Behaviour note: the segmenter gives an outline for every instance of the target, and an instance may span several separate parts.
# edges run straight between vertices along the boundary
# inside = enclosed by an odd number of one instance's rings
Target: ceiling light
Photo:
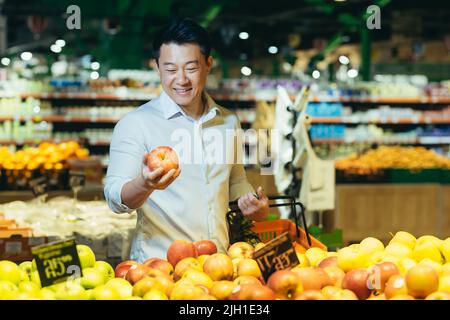
[[[275,46],[271,46],[268,48],[268,52],[271,54],[276,54],[278,52],[278,48]]]
[[[94,80],[98,79],[99,77],[99,73],[96,71],[94,71],[90,73],[90,78]]]
[[[31,60],[32,56],[33,56],[31,52],[22,52],[20,56],[22,60],[27,61]]]
[[[350,61],[348,57],[343,55],[339,56],[339,62],[344,65],[348,65]]]
[[[62,50],[63,49],[59,46],[55,44],[53,44],[52,46],[51,44],[50,50],[55,53],[60,53]]]
[[[252,71],[249,67],[245,66],[241,68],[241,73],[245,76],[250,76],[252,72]]]
[[[10,64],[11,60],[9,58],[5,57],[4,56],[1,60],[1,64],[5,66],[8,66]]]
[[[249,34],[246,32],[240,32],[239,34],[239,38],[245,40],[249,38]]]
[[[60,47],[64,47],[66,44],[65,40],[61,39],[57,39],[59,40],[56,40],[55,44]]]
[[[312,73],[312,77],[315,79],[318,79],[320,76],[320,71],[316,70],[315,69]]]
[[[352,69],[348,70],[347,74],[349,78],[356,78],[358,75],[358,71],[355,69]]]
[[[91,69],[96,70],[98,70],[100,67],[100,63],[95,61],[91,63]]]

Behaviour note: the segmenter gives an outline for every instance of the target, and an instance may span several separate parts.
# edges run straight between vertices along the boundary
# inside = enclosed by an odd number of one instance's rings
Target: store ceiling
[[[218,53],[222,56],[231,59],[268,57],[267,46],[274,45],[289,50],[303,48],[311,48],[318,43],[329,40],[338,31],[342,31],[346,42],[359,42],[359,30],[343,23],[342,17],[346,15],[359,19],[370,4],[383,2],[387,3],[381,10],[381,30],[375,30],[370,34],[374,40],[385,40],[390,38],[393,33],[412,36],[419,40],[424,39],[441,39],[450,33],[449,27],[450,15],[449,1],[387,0],[383,1],[349,0],[342,2],[336,2],[332,0],[307,0],[303,1],[283,0],[272,1],[256,0],[201,0],[195,1],[173,0],[111,0],[105,1],[83,0],[0,0],[0,10],[8,19],[7,46],[11,52],[31,45],[48,51],[48,44],[58,37],[64,38],[69,44],[67,48],[75,54],[90,52],[119,61],[135,64],[150,56],[150,45],[153,33],[173,15],[190,16],[200,22],[207,24]],[[67,30],[65,22],[67,6],[77,4],[81,9],[82,30]],[[33,34],[26,21],[31,15],[48,17],[48,25],[42,32]],[[104,22],[107,17],[112,24],[118,22],[122,28],[119,33],[112,35],[105,32]],[[247,31],[250,35],[249,40],[240,40],[237,34],[241,31]]]

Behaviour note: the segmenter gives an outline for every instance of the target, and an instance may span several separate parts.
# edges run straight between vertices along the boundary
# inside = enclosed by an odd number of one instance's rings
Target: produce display
[[[314,246],[305,251],[295,248],[300,264],[292,268],[273,272],[265,282],[258,264],[252,257],[254,252],[266,244],[260,243],[255,246],[245,242],[237,242],[231,245],[225,253],[219,253],[213,241],[205,240],[194,242],[179,239],[173,242],[167,252],[167,259],[150,257],[143,264],[132,260],[121,261],[115,268],[103,261],[97,261],[91,249],[83,245],[76,245],[82,268],[82,277],[74,278],[58,284],[41,288],[35,262],[27,261],[18,265],[9,261],[0,261],[0,299],[94,299],[101,300],[122,299],[145,300],[270,300],[274,299],[289,300],[411,300],[415,299],[438,300],[450,300],[450,238],[442,240],[430,235],[417,238],[408,232],[398,231],[386,246],[378,239],[370,237],[334,252],[328,252]]]
[[[36,147],[31,147],[25,146],[22,150],[12,151],[16,148],[0,147],[0,189],[9,191],[14,190],[30,190],[30,184],[34,178],[46,177],[48,190],[65,190],[69,189],[69,170],[80,164],[93,159],[89,157],[89,150],[82,147],[77,141],[68,141],[57,144],[48,142],[42,142]]]
[[[12,153],[7,147],[0,147],[0,168],[22,170],[22,169],[33,170],[42,168],[45,169],[63,169],[67,164],[67,160],[73,158],[85,158],[89,155],[89,151],[87,149],[83,148],[76,141],[70,141],[57,144],[46,142],[41,143],[37,148],[26,148]]]
[[[124,236],[135,227],[137,217],[135,212],[125,215],[121,215],[113,213],[105,201],[76,201],[68,197],[56,197],[46,202],[39,201],[38,199],[26,202],[22,201],[16,201],[0,205],[0,212],[6,220],[15,220],[19,226],[31,228],[33,231],[33,235],[43,235],[64,238],[72,236],[76,234],[80,234],[90,238],[102,238],[115,233],[120,233]]]
[[[373,172],[382,169],[398,168],[405,169],[413,169],[411,170],[430,168],[441,168],[450,169],[450,159],[439,155],[432,151],[421,147],[380,146],[376,149],[370,150],[361,155],[353,155],[347,158],[336,160],[335,164],[337,169],[342,170],[355,171],[361,174]]]

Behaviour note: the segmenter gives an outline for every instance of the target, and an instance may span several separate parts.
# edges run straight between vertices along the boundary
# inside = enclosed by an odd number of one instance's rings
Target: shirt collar
[[[176,116],[182,115],[186,117],[189,117],[182,109],[179,105],[176,104],[166,92],[163,89],[160,96],[161,104],[160,104],[163,110],[164,115],[166,119],[170,119]],[[220,109],[215,102],[210,96],[209,94],[205,93],[206,97],[208,110],[204,116],[208,114],[208,118],[216,116],[222,114]],[[211,113],[214,116],[210,116]]]

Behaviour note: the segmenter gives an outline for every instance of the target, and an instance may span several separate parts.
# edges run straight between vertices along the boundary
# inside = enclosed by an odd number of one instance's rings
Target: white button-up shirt
[[[174,240],[183,239],[194,241],[205,239],[210,239],[216,243],[219,251],[227,251],[229,240],[226,216],[229,201],[235,200],[247,192],[254,192],[253,187],[248,183],[242,162],[237,160],[239,156],[236,145],[225,138],[222,142],[216,139],[219,132],[223,139],[229,132],[241,128],[237,116],[228,110],[219,106],[206,94],[208,111],[198,120],[191,118],[163,91],[159,97],[146,103],[122,118],[115,127],[110,147],[110,159],[106,177],[104,191],[107,202],[114,212],[121,213],[134,211],[122,203],[121,196],[122,187],[141,173],[144,153],[150,151],[159,146],[170,146],[176,150],[180,158],[181,174],[164,190],[155,190],[137,211],[138,215],[136,230],[132,243],[130,258],[142,262],[151,257],[166,258],[167,249]],[[218,159],[222,156],[235,155],[234,161],[215,161],[210,159]]]

